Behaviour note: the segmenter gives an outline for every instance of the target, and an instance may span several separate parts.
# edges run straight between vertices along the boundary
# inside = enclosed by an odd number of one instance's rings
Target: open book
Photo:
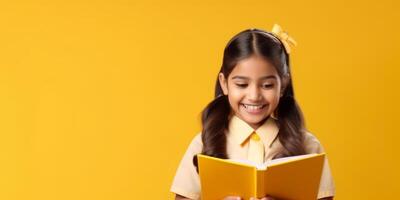
[[[252,197],[256,197],[260,198],[269,195],[281,199],[304,200],[316,200],[318,194],[319,186],[325,154],[311,154],[281,158],[269,161],[263,164],[255,164],[247,160],[237,160],[221,159],[198,154],[199,172],[202,190],[201,195],[202,200],[211,200],[222,199],[227,196],[240,196],[246,200]]]

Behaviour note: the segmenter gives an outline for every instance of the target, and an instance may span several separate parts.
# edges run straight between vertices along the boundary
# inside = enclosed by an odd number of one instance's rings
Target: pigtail
[[[284,148],[281,152],[277,153],[274,157],[274,159],[284,157],[306,154],[304,146],[304,119],[301,111],[293,95],[293,90],[291,84],[290,84],[285,95],[281,97],[279,104],[277,108],[277,114],[279,130],[278,138]]]
[[[222,94],[222,90],[217,79],[215,90],[215,99],[206,106],[202,112],[202,141],[203,145],[202,154],[214,157],[222,158],[224,159],[228,158],[226,150],[226,136],[225,132],[228,128],[230,108],[229,102],[227,96]],[[193,156],[193,163],[197,170],[198,171],[197,155]]]

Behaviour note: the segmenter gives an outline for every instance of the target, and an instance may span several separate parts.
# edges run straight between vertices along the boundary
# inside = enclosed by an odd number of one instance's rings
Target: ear
[[[227,81],[223,73],[219,73],[218,77],[219,81],[219,83],[223,91],[224,95],[228,95],[228,92]]]

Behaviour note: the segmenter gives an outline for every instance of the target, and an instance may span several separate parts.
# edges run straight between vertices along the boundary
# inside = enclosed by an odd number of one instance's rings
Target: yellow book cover
[[[325,153],[320,154],[311,154],[287,157],[268,161],[263,164],[254,164],[247,160],[222,159],[199,154],[197,155],[199,166],[199,173],[201,184],[201,200],[213,200],[222,199],[227,196],[239,196],[246,200],[252,197],[256,197],[260,198],[269,195],[280,199],[291,200],[316,200],[317,198],[322,170],[324,162]]]

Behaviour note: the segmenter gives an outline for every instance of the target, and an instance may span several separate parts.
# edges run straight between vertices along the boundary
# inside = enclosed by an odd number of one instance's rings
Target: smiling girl
[[[180,163],[170,190],[176,194],[176,199],[200,199],[201,188],[197,168],[196,155],[200,153],[220,158],[247,159],[259,163],[278,158],[314,153],[323,153],[324,149],[317,138],[305,128],[302,112],[295,100],[289,62],[290,44],[297,44],[287,33],[282,31],[276,24],[271,32],[255,29],[244,30],[233,37],[225,47],[222,66],[218,75],[215,90],[215,99],[206,106],[202,113],[202,131],[194,137]],[[318,199],[333,199],[335,188],[328,161],[326,156],[322,173],[318,195]],[[229,196],[224,199],[242,199],[239,197]],[[262,199],[277,199],[273,197],[265,197]]]

